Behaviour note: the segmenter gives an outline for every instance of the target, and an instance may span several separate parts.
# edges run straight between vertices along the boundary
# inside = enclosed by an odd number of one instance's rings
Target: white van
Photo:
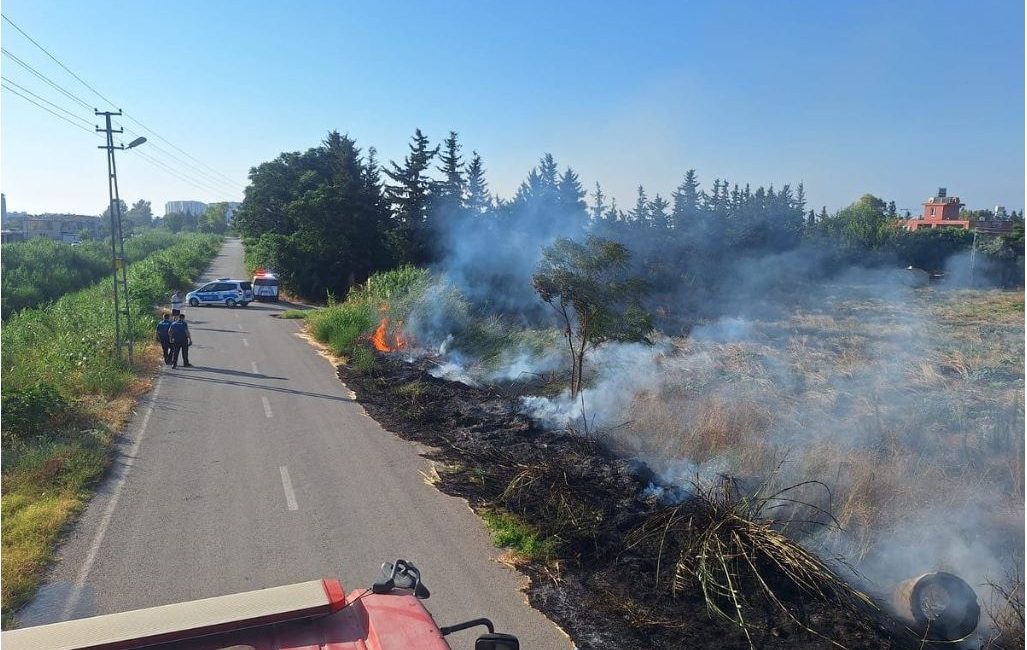
[[[254,296],[257,301],[263,301],[278,302],[279,298],[279,280],[275,273],[266,272],[258,269],[252,281]]]

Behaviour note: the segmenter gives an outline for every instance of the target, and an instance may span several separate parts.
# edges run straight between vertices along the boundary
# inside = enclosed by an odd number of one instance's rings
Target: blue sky
[[[913,210],[940,185],[974,208],[1024,205],[1024,3],[1020,2],[822,2],[383,2],[196,0],[166,2],[4,0],[2,12],[95,88],[179,148],[229,178],[210,190],[186,183],[127,151],[118,158],[123,199],[151,199],[159,216],[167,199],[240,200],[248,169],[281,153],[316,146],[330,128],[351,134],[361,146],[375,145],[384,160],[401,160],[411,133],[419,127],[437,143],[451,129],[459,132],[467,154],[474,148],[484,157],[492,190],[509,197],[544,151],[575,169],[589,188],[597,181],[627,209],[638,185],[667,197],[688,168],[695,168],[707,189],[716,177],[755,185],[805,182],[811,207],[838,209],[869,191]],[[59,120],[3,90],[0,184],[12,210],[100,213],[106,205],[105,159],[97,137]],[[105,105],[5,22],[2,32],[3,47],[90,104]],[[4,56],[3,77],[93,122],[94,117]],[[128,121],[124,123],[152,140],[139,149],[180,173],[211,176],[173,148]]]

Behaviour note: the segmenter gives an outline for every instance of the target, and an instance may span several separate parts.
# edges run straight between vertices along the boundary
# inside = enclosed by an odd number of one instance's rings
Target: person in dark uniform
[[[191,344],[191,336],[183,314],[179,314],[178,319],[170,324],[169,331],[172,347],[172,368],[177,368],[180,351],[184,360],[183,367],[193,367],[189,362],[188,349]]]
[[[163,358],[165,365],[170,365],[172,360],[171,355],[172,349],[169,330],[172,323],[169,313],[163,311],[162,318],[158,323],[156,327],[156,338],[161,344],[163,354]]]

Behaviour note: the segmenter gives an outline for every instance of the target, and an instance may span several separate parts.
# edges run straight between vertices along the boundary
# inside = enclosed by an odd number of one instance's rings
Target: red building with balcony
[[[915,231],[921,228],[955,227],[966,230],[972,228],[969,220],[960,219],[960,210],[963,206],[958,197],[951,197],[947,196],[946,188],[939,188],[937,195],[930,198],[923,205],[923,214],[916,218],[910,219],[906,222],[906,226],[909,231]]]

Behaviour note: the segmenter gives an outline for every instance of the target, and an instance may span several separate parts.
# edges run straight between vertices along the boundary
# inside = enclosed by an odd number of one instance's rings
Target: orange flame
[[[401,329],[402,322],[398,322],[393,335],[393,345],[390,346],[388,340],[388,333],[389,319],[383,314],[387,313],[387,307],[383,307],[382,311],[383,315],[379,324],[371,337],[371,341],[376,350],[380,352],[390,352],[407,347],[407,341]]]

